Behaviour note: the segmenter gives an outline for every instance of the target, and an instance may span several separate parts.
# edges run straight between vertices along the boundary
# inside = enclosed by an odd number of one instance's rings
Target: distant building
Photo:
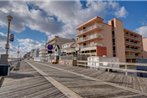
[[[30,56],[33,60],[34,59],[35,49],[32,49],[30,52]]]
[[[39,51],[39,55],[40,61],[44,62],[47,61],[48,57],[48,55],[47,48],[45,46],[41,46],[43,47],[40,47]]]
[[[46,49],[48,45],[52,45],[53,47],[52,52],[54,53],[48,54],[48,55],[50,59],[58,60],[60,55],[61,55],[62,44],[63,45],[65,43],[71,42],[74,40],[70,39],[64,38],[57,36],[56,35],[53,39],[49,40],[46,44]]]
[[[143,38],[143,58],[147,58],[147,38]]]
[[[104,23],[102,18],[98,17],[96,17],[82,24],[77,27],[77,38],[76,42],[78,46],[79,50],[79,53],[84,55],[101,56],[114,57],[118,57],[121,62],[136,62],[137,57],[138,58],[142,58],[143,56],[143,49],[142,40],[142,36],[137,33],[134,32],[126,29],[123,26],[123,22],[115,18],[109,21],[108,24]]]
[[[74,54],[76,51],[76,44],[74,39],[72,42],[69,42],[62,45],[62,47],[61,51],[63,55],[68,54]]]
[[[32,53],[28,52],[22,57],[25,59],[30,59],[31,58],[30,54]]]
[[[34,56],[35,57],[39,57],[39,48],[37,49],[35,49]]]

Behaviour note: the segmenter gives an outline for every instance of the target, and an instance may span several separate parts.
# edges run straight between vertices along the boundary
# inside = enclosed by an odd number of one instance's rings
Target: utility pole
[[[10,23],[13,18],[12,16],[8,15],[7,18],[8,22],[8,26],[7,39],[6,48],[5,46],[6,50],[6,55],[8,55],[8,51],[10,46],[9,47],[9,42],[10,30]]]

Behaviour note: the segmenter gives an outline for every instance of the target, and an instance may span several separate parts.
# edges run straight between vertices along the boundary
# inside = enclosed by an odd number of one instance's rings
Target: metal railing
[[[85,46],[82,46],[81,44],[80,48],[82,49],[83,48],[94,47],[99,46],[103,46],[103,44],[101,43],[95,43],[93,44],[89,44]]]
[[[147,73],[147,71],[134,69],[130,68],[132,66],[136,68],[138,66],[140,66],[147,67],[147,63],[131,63],[117,62],[104,62],[92,61],[92,63],[96,63],[94,64],[99,63],[100,66],[94,68],[107,69],[109,73],[110,69],[122,72],[126,73],[124,74],[127,75],[128,75],[128,72],[137,73]],[[77,62],[77,66],[90,67],[88,66],[87,65],[89,61],[83,60],[78,60]],[[122,66],[118,68],[116,68],[108,65],[112,65],[112,64]]]
[[[68,55],[64,56],[60,56],[60,60],[73,60],[74,56],[72,55]]]
[[[83,38],[79,38],[78,42],[80,43],[81,42],[87,41],[98,38],[101,39],[105,37],[101,34],[93,34],[91,35],[87,35],[88,37]]]
[[[77,30],[77,35],[83,34],[83,33],[87,32],[96,28],[102,29],[102,28],[101,24],[95,24],[91,26],[90,26],[85,29],[78,31]]]

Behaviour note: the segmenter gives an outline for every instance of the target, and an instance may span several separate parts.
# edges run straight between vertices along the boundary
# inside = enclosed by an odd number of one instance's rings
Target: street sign
[[[48,50],[52,50],[53,49],[53,45],[48,45],[47,49],[48,47]]]
[[[10,48],[9,44],[6,44],[5,49],[9,49]]]
[[[14,34],[10,34],[10,41],[12,41],[13,43],[14,39]]]
[[[47,49],[48,47],[48,53],[54,53],[52,52],[53,46],[54,45],[48,45]]]

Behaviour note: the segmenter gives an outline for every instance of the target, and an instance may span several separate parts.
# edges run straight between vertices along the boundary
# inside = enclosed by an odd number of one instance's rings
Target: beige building
[[[142,36],[134,32],[128,30],[123,27],[122,21],[119,21],[121,20],[115,18],[109,21],[108,24],[104,23],[102,18],[98,17],[96,17],[82,24],[77,27],[77,42],[76,42],[79,48],[79,52],[82,54],[89,55],[101,56],[114,57],[118,57],[120,61],[125,62],[135,62],[137,58],[142,58],[143,54],[142,53]]]
[[[69,42],[62,45],[62,47],[61,52],[64,54],[62,55],[67,54],[73,54],[77,51],[75,50],[76,48],[76,44],[74,39],[72,42]]]
[[[57,45],[61,48],[63,47],[61,46],[65,43],[74,41],[72,40],[74,39],[70,39],[59,37],[60,36],[55,36],[55,37],[47,42],[46,45],[50,45],[48,44],[53,45]]]
[[[143,56],[145,58],[147,58],[147,38],[143,38],[143,51],[144,49]]]
[[[51,59],[56,61],[60,58],[59,57],[61,54],[62,45],[66,43],[74,41],[72,40],[74,39],[70,39],[59,37],[60,36],[55,36],[53,39],[49,40],[46,44],[46,50],[48,45],[53,45],[53,47],[52,52],[54,52],[48,55],[50,59],[51,61]]]
[[[46,46],[42,46],[39,50],[39,55],[40,61],[44,62],[48,60],[48,56],[47,53],[48,55],[47,51],[48,53],[47,48],[44,47]]]
[[[137,33],[130,31],[125,29],[124,31],[125,35],[125,48],[126,52],[125,50],[126,60],[128,62],[134,62],[137,60],[135,59],[142,58],[143,58],[143,47],[142,40],[142,36]]]

